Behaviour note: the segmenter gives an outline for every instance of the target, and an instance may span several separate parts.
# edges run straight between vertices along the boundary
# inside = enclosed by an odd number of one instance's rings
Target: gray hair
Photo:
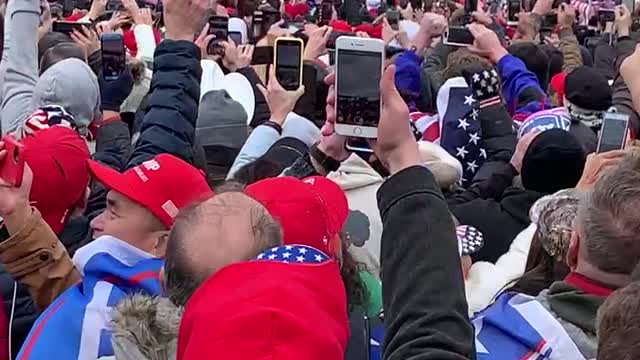
[[[592,191],[587,193],[578,210],[577,225],[588,261],[602,271],[618,274],[631,274],[640,258],[640,217],[637,212],[640,207],[640,158],[635,155],[629,155],[623,159],[619,166],[611,170],[598,179]]]

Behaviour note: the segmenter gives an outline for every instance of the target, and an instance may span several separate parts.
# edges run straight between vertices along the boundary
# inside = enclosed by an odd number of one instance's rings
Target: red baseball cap
[[[149,160],[124,172],[120,173],[109,167],[95,161],[89,161],[89,168],[94,177],[107,187],[125,196],[148,209],[168,228],[172,226],[174,219],[180,210],[193,203],[205,200],[213,196],[213,192],[208,185],[204,176],[198,169],[178,158],[169,154],[160,154]]]
[[[269,178],[250,185],[245,189],[245,193],[263,205],[269,212],[281,225],[285,244],[301,244],[314,247],[332,256],[336,256],[341,248],[341,242],[333,241],[342,228],[347,218],[349,210],[346,197],[341,188],[334,182],[324,177],[314,176],[302,180],[292,177],[285,177]]]
[[[90,156],[86,143],[77,132],[64,126],[54,126],[34,132],[19,141],[25,146],[23,152],[25,161],[33,171],[33,180],[29,199],[40,212],[43,218],[55,233],[60,233],[66,221],[69,210],[76,205],[80,206],[84,205],[85,193],[89,180],[89,174],[86,163]]]

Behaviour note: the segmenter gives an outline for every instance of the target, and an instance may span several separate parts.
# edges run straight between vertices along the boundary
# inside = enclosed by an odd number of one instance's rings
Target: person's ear
[[[567,257],[566,261],[569,268],[574,271],[577,266],[578,260],[579,248],[580,242],[580,238],[579,233],[575,230],[573,230],[571,236],[569,246],[567,253]]]
[[[155,242],[151,253],[155,256],[160,258],[164,258],[166,253],[167,244],[169,235],[169,230],[163,231],[158,231],[154,233]]]

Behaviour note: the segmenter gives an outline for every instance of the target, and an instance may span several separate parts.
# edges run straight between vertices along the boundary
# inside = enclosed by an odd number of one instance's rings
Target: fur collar
[[[179,325],[184,309],[173,305],[167,298],[137,294],[125,299],[117,305],[112,313],[112,328],[113,332],[112,339],[115,357],[119,360],[166,360],[175,359],[176,354]]]

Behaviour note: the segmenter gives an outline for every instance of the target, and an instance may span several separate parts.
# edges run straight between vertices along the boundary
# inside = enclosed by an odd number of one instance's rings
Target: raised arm
[[[202,72],[200,64],[201,55],[200,50],[193,42],[194,36],[199,30],[196,19],[202,17],[206,10],[207,1],[197,0],[188,3],[169,1],[165,4],[164,12],[166,31],[166,39],[159,44],[154,54],[154,72],[148,97],[148,107],[143,120],[139,138],[127,165],[133,167],[161,153],[169,153],[191,163],[194,156],[193,147],[200,95],[200,84]]]
[[[11,36],[9,47],[4,49],[3,53],[5,70],[4,79],[2,83],[2,108],[1,112],[2,134],[12,132],[21,125],[32,112],[31,105],[33,93],[38,77],[38,51],[37,47],[38,35],[38,28],[40,20],[40,2],[36,0],[10,0],[8,4],[6,18],[7,24],[6,28]]]
[[[30,206],[28,198],[33,178],[31,170],[26,166],[21,187],[14,187],[0,179],[0,215],[4,219],[0,233],[0,261],[8,273],[17,281],[27,287],[34,300],[38,310],[43,311],[65,290],[80,280],[80,275],[75,269],[66,249],[35,207]],[[4,159],[6,152],[3,144],[0,148],[0,160]]]
[[[416,141],[408,124],[409,111],[394,85],[394,67],[390,66],[384,73],[381,82],[382,109],[377,142],[372,145],[377,156],[387,167],[391,175],[378,191],[378,203],[383,225],[381,253],[385,334],[382,346],[382,358],[403,360],[424,359],[466,359],[475,358],[473,327],[468,320],[462,273],[453,221],[434,177],[421,163]]]

